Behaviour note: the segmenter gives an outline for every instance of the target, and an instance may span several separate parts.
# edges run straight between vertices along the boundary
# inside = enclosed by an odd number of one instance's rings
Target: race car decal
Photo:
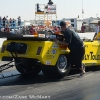
[[[52,48],[59,48],[59,46],[57,45],[53,45]]]
[[[84,45],[84,47],[88,47],[88,45]]]
[[[52,54],[56,54],[58,52],[55,50],[51,50],[51,51]]]
[[[38,49],[36,55],[40,55],[42,48],[43,47],[38,47]]]
[[[91,45],[94,47],[100,47],[100,45]]]
[[[94,55],[93,52],[90,52],[90,54],[85,54],[84,56],[84,60],[100,60],[100,55]]]
[[[52,55],[48,55],[47,54],[46,59],[51,59],[55,57]]]
[[[58,44],[56,43],[54,43],[52,47],[53,48],[59,48]]]
[[[46,65],[51,65],[51,61],[46,61]]]

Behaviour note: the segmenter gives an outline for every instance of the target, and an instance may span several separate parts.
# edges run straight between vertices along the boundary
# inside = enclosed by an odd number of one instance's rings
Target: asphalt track
[[[96,70],[96,71],[91,67],[83,77],[79,77],[79,71],[74,69],[75,70],[71,70],[70,74],[64,78],[59,80],[57,79],[48,79],[41,73],[38,75],[34,77],[26,76],[22,76],[14,69],[16,68],[12,68],[8,70],[3,73],[6,78],[3,78],[3,80],[1,74],[0,77],[0,100],[100,100],[100,69]],[[9,76],[12,74],[16,76]],[[4,62],[0,62],[0,64],[2,63]],[[16,74],[18,75],[15,75]]]

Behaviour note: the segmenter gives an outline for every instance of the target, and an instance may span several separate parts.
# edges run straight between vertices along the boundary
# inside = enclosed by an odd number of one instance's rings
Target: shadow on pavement
[[[23,75],[19,75],[11,77],[0,79],[0,86],[7,86],[22,85],[31,85],[44,83],[48,83],[48,84],[52,82],[66,81],[78,78],[80,72],[79,69],[71,69],[71,70],[68,75],[68,76],[65,77],[61,79],[55,79],[51,78],[53,79],[48,79],[48,78],[44,76],[42,72],[37,75],[38,76],[33,76],[29,75],[28,77],[28,75],[24,75],[23,77]],[[86,68],[86,70],[87,72],[92,71],[93,72],[97,70],[100,70],[100,68],[88,67],[90,68]]]

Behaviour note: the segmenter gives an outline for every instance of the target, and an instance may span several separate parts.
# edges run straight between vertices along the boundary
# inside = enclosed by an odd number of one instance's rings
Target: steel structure
[[[55,20],[56,22],[57,18],[56,5],[50,5],[40,4],[36,4],[35,7],[35,24],[38,25],[46,25],[46,26],[50,25],[51,27],[50,22],[52,25],[52,21]],[[50,7],[51,7],[51,8],[50,9]],[[52,12],[53,11],[55,12]]]

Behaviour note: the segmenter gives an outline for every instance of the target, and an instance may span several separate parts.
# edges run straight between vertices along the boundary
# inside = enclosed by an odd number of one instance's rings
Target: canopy
[[[91,24],[97,24],[98,22],[99,21],[100,21],[100,20],[95,20],[94,20],[89,23]]]

